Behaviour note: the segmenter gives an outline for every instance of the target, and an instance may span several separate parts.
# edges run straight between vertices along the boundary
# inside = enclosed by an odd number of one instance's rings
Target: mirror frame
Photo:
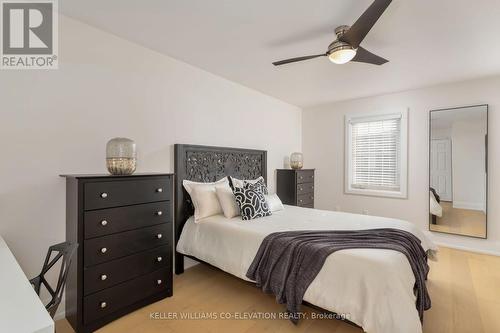
[[[486,172],[485,205],[485,215],[486,231],[484,237],[441,231],[431,230],[430,211],[430,202],[429,197],[427,197],[428,211],[428,231],[444,234],[460,236],[478,239],[488,239],[488,203],[489,195],[488,197],[489,187],[489,168],[488,164],[489,160],[488,152],[489,148],[489,104],[476,104],[478,105],[473,105],[436,109],[430,110],[428,118],[428,131],[429,129],[428,138],[428,181],[427,192],[429,192],[431,181],[431,176],[430,172],[431,168],[431,143],[432,131],[431,127],[432,117],[433,112],[447,111],[461,109],[477,107],[486,107],[486,125],[485,148],[485,168]]]

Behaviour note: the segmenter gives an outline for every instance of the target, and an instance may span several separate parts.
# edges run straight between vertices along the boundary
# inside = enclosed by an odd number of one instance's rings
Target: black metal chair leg
[[[30,282],[33,286],[37,294],[40,295],[41,286],[44,286],[51,296],[51,300],[45,306],[52,318],[55,316],[58,307],[60,303],[66,282],[69,269],[70,266],[78,245],[68,242],[64,242],[49,247],[41,272],[39,275],[31,279]],[[44,276],[62,257],[62,261],[58,277],[56,288],[53,289]],[[52,259],[52,257],[55,252],[55,255]]]

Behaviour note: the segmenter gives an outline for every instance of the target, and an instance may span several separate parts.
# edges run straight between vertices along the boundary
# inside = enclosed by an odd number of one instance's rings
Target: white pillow
[[[260,180],[264,180],[265,179],[261,176],[256,179],[252,180],[242,180],[232,177],[230,177],[233,185],[235,187],[244,187],[244,183],[245,181],[249,183],[254,184]]]
[[[270,195],[265,195],[266,200],[268,204],[268,206],[271,212],[280,211],[280,210],[284,210],[284,207],[281,200],[280,199],[277,195],[278,194],[268,194]]]
[[[217,182],[207,183],[202,183],[185,180],[183,180],[183,185],[190,196],[195,210],[194,216],[195,218],[195,222],[207,217],[224,213],[217,197],[215,189],[216,185],[228,184],[227,176]]]
[[[232,190],[228,184],[222,184],[224,185],[219,185],[215,187],[217,196],[225,217],[228,218],[232,218],[240,215],[240,210],[237,204],[235,196]]]
[[[225,177],[215,182],[198,182],[187,180],[183,180],[183,185],[187,192],[191,195],[192,191],[193,188],[197,186],[206,186],[211,187],[209,186],[215,187],[216,185],[220,185],[225,183],[229,183],[227,177]]]

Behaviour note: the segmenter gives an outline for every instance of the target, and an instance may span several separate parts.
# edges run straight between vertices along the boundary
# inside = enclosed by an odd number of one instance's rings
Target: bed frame
[[[190,180],[200,182],[214,182],[226,176],[231,176],[241,179],[254,179],[261,176],[267,181],[267,151],[260,150],[206,146],[179,144],[175,144],[174,149],[175,160],[174,165],[176,178],[175,181],[175,220],[174,224],[175,240],[176,247],[184,225],[188,218],[193,215],[194,209],[189,196],[182,185],[183,180]],[[180,274],[184,272],[184,255],[175,251],[175,273]],[[198,261],[200,259],[192,258]]]

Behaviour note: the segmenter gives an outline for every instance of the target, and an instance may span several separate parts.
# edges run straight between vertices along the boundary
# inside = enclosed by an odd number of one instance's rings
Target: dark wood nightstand
[[[303,169],[299,170],[285,169],[277,169],[277,194],[284,204],[310,208],[314,208],[314,169]]]
[[[66,289],[66,318],[76,332],[81,333],[91,332],[124,315],[146,305],[172,295],[173,207],[173,174],[137,174],[129,176],[97,175],[63,175],[66,179],[66,240],[79,244],[76,262],[70,267]]]

